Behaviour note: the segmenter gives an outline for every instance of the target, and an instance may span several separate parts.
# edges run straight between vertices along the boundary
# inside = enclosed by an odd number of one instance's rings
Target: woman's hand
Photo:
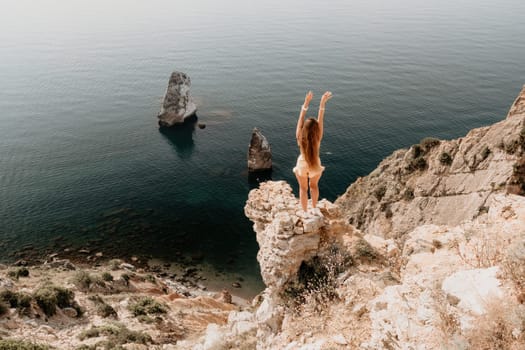
[[[303,106],[305,107],[309,107],[308,106],[313,97],[313,95],[312,91],[310,91],[306,94]]]
[[[324,107],[327,101],[333,97],[332,93],[330,91],[326,91],[323,95],[320,103],[322,107]]]

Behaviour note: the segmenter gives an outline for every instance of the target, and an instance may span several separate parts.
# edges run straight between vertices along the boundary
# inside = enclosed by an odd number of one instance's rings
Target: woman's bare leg
[[[310,179],[309,188],[310,186],[310,194],[312,201],[312,207],[315,208],[317,204],[319,196],[319,192],[318,183],[320,179],[321,175],[321,174],[318,175],[311,178]]]
[[[308,177],[303,177],[296,174],[296,177],[298,181],[300,189],[299,192],[300,202],[302,207],[304,211],[307,211],[308,193]]]

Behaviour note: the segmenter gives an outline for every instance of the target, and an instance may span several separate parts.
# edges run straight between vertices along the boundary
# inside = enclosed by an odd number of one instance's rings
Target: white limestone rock
[[[495,266],[490,268],[480,269],[464,270],[456,272],[445,279],[442,284],[442,288],[445,293],[455,296],[460,300],[458,306],[466,311],[479,315],[484,314],[486,305],[492,300],[498,299],[504,297],[504,292],[501,287],[501,283],[497,276],[499,272],[499,267]]]

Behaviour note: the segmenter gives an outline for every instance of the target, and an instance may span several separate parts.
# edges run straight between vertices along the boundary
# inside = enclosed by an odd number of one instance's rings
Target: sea
[[[256,257],[258,247],[251,223],[242,212],[249,192],[265,179],[289,181],[297,195],[297,183],[291,170],[299,153],[294,136],[298,114],[307,90],[315,93],[308,114],[315,117],[321,93],[331,91],[334,97],[327,103],[321,157],[326,170],[320,181],[320,196],[333,202],[357,177],[367,175],[385,157],[428,136],[447,139],[461,137],[471,129],[502,120],[525,81],[525,2],[520,0],[397,0],[257,1],[103,0],[2,0],[0,15],[0,261],[11,262],[23,256],[23,250],[47,254],[63,248],[92,248],[124,257],[142,256],[169,261],[176,256],[189,256],[222,272],[239,275],[256,292],[263,288]],[[200,128],[194,122],[172,130],[160,130],[156,120],[171,71],[181,71],[190,75]],[[259,128],[271,144],[274,166],[270,177],[250,177],[247,171],[247,152],[253,127]]]

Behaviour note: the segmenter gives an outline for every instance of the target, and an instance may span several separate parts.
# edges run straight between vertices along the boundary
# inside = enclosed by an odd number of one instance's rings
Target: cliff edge
[[[489,210],[494,195],[506,193],[525,195],[525,86],[512,105],[505,119],[490,126],[473,129],[464,137],[449,141],[427,138],[409,148],[396,151],[380,163],[378,167],[367,176],[359,178],[335,202],[340,207],[349,223],[366,232],[384,237],[397,238],[423,224],[441,224],[456,225],[466,220],[470,220]]]

